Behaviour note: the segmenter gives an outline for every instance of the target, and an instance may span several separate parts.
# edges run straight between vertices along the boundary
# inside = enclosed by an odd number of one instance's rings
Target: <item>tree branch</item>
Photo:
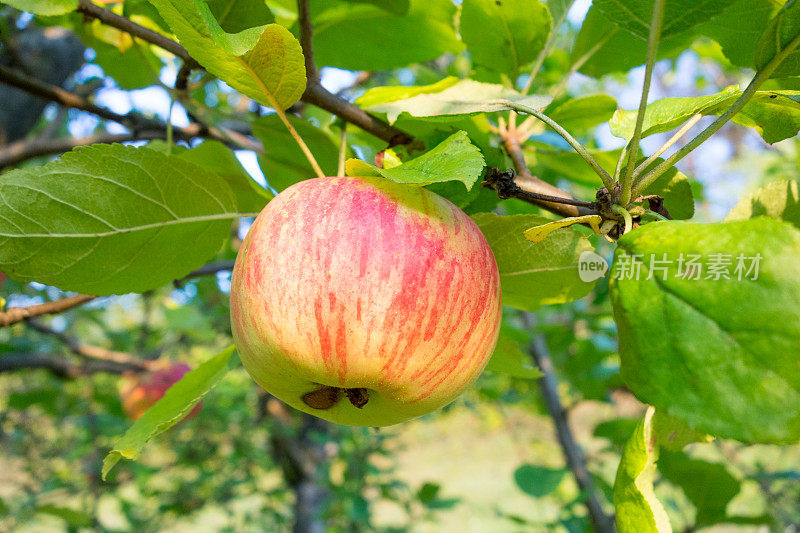
[[[188,274],[179,281],[183,281],[208,275],[212,275],[224,271],[232,271],[235,263],[232,259],[231,261],[226,261],[214,263],[210,263]]]
[[[344,120],[353,124],[388,143],[392,146],[411,142],[411,136],[377,118],[370,115],[357,106],[346,100],[327,91],[320,83],[313,79],[309,79],[302,100],[332,113]],[[192,68],[203,68],[189,54],[183,46],[126,18],[93,4],[88,0],[80,0],[78,11],[97,19],[104,23],[147,41],[168,51],[180,58]]]
[[[154,129],[167,127],[163,122],[157,121],[131,113],[124,115],[114,112],[108,109],[91,103],[80,96],[53,85],[1,65],[0,66],[0,82],[17,88],[44,99],[52,101],[64,106],[88,112],[105,119],[113,121],[130,128],[137,126]]]
[[[300,31],[300,42],[305,60],[306,77],[308,81],[319,81],[319,76],[315,64],[313,52],[313,26],[312,26],[308,0],[297,0],[298,16],[298,20]]]
[[[41,98],[53,101],[63,106],[89,112],[107,120],[116,122],[131,130],[135,140],[144,140],[150,138],[161,138],[166,136],[167,124],[161,120],[149,118],[133,111],[123,115],[89,102],[83,97],[14,70],[0,65],[0,82],[18,88]],[[196,137],[208,137],[219,141],[235,149],[243,148],[258,152],[264,152],[260,143],[233,131],[196,124],[183,127],[174,127],[173,131],[177,139],[188,141]]]
[[[122,374],[126,372],[140,372],[141,369],[111,361],[95,360],[87,361],[82,364],[75,364],[60,356],[52,354],[29,354],[7,353],[0,356],[0,373],[9,372],[25,369],[45,369],[58,377],[70,379],[101,372],[115,374]]]
[[[120,143],[147,140],[160,139],[166,138],[166,130],[162,129],[138,131],[132,133],[116,134],[105,133],[79,138],[72,138],[68,137],[56,139],[37,137],[20,140],[0,148],[0,169],[16,165],[29,159],[66,152],[80,146],[98,143]]]
[[[540,120],[549,126],[565,140],[584,160],[598,175],[607,189],[612,191],[613,185],[613,181],[611,177],[585,148],[581,143],[577,141],[574,137],[555,121],[540,111],[536,109],[509,101],[502,102],[517,112],[533,116]]]
[[[97,298],[95,296],[85,295],[78,295],[42,304],[25,307],[13,307],[4,312],[0,312],[0,327],[5,327],[15,323],[30,319],[30,318],[47,314],[53,314],[60,313],[77,306]]]
[[[77,339],[70,336],[62,332],[57,331],[36,320],[29,320],[27,325],[33,329],[43,334],[54,337],[65,345],[71,352],[84,358],[89,359],[109,362],[140,371],[148,370],[148,362],[139,359],[131,354],[106,349],[101,347],[84,344]]]
[[[112,11],[101,7],[93,3],[89,0],[79,0],[79,4],[77,12],[81,13],[88,17],[97,19],[103,23],[116,28],[157,46],[167,51],[180,58],[192,68],[202,68],[189,54],[183,46],[159,33],[138,24],[125,17],[118,15]]]
[[[554,423],[558,440],[567,463],[580,489],[594,529],[600,533],[611,533],[615,532],[613,518],[606,514],[595,492],[594,482],[586,464],[584,456],[575,439],[569,426],[566,410],[561,402],[558,390],[558,381],[548,348],[543,337],[538,334],[529,349],[537,367],[544,374],[539,380],[540,390],[547,410]],[[528,329],[532,327],[532,319],[530,313],[523,313],[523,319]]]
[[[482,186],[495,190],[501,199],[516,198],[538,205],[538,202],[543,202],[568,205],[591,210],[595,210],[599,208],[598,202],[591,202],[523,190],[514,180],[516,174],[514,170],[508,170],[502,173],[498,168],[490,167],[487,171]]]
[[[330,92],[317,82],[309,80],[305,91],[302,97],[303,101],[321,108],[381,139],[393,146],[410,143],[413,139],[410,135],[369,114],[358,106]]]
[[[527,197],[520,195],[513,195],[516,197],[545,209],[563,217],[573,217],[591,214],[599,214],[597,210],[584,206],[572,205],[565,203],[549,201],[535,198],[534,195],[543,195],[578,201],[564,191],[536,177],[532,176],[527,166],[519,141],[507,132],[501,130],[501,136],[505,150],[512,159],[517,175],[513,182],[523,191],[532,194]]]

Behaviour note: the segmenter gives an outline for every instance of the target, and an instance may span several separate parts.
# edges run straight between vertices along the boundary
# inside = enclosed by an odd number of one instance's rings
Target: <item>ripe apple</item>
[[[424,188],[403,185],[380,178],[310,178],[288,188],[266,206],[253,224],[239,252],[232,277],[231,312],[233,337],[244,367],[262,388],[297,409],[336,423],[360,426],[386,426],[426,414],[450,402],[481,373],[496,345],[501,315],[500,278],[495,258],[480,229],[461,209]]]
[[[120,389],[123,410],[128,418],[134,421],[138,419],[153,405],[164,396],[165,392],[175,383],[181,379],[192,368],[183,362],[166,362],[163,367],[155,370],[138,374],[125,376],[122,381]],[[184,421],[196,416],[200,409],[203,402],[199,402],[183,420]]]

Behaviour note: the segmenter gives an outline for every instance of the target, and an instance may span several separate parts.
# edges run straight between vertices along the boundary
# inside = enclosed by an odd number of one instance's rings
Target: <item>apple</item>
[[[1,289],[7,277],[4,272],[0,271],[0,287]]]
[[[496,345],[501,315],[500,274],[492,251],[477,225],[455,205],[426,189],[395,183],[382,178],[327,177],[302,181],[286,189],[263,209],[250,229],[236,259],[231,288],[231,323],[235,343],[245,369],[264,390],[299,410],[339,424],[362,426],[386,426],[417,417],[448,404],[482,372]]]
[[[121,382],[120,391],[123,410],[128,418],[134,421],[139,419],[148,409],[164,396],[165,392],[191,370],[190,366],[181,362],[167,362],[160,368],[147,372],[136,374],[126,375]],[[199,402],[183,420],[184,422],[197,415],[203,402]]]

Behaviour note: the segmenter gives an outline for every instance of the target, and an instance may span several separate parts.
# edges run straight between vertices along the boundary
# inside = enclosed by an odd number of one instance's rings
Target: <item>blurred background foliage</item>
[[[0,368],[0,531],[289,531],[300,514],[298,492],[309,491],[321,504],[328,531],[583,531],[589,528],[582,496],[568,469],[540,395],[528,348],[533,339],[520,314],[508,308],[496,357],[478,383],[448,408],[412,422],[379,430],[332,426],[290,410],[260,390],[241,368],[229,374],[205,400],[200,415],[170,430],[150,444],[139,461],[121,463],[103,483],[99,474],[103,455],[130,424],[121,410],[118,374],[81,370],[83,359],[63,341],[65,336],[81,343],[152,359],[169,359],[196,365],[231,343],[228,313],[229,271],[178,282],[148,294],[102,298],[58,316],[39,319],[40,329],[24,323],[0,329],[0,354],[40,354],[68,361],[77,371]],[[270,112],[211,77],[191,78],[192,103],[171,107],[168,89],[178,72],[166,53],[76,14],[35,18],[4,5],[0,7],[4,66],[21,59],[36,74],[122,113],[133,110],[186,125],[190,114],[215,123],[251,122],[268,151],[257,159],[252,152],[236,152],[246,171],[278,190],[312,172]],[[311,8],[330,23],[315,37],[318,61],[325,85],[352,100],[372,87],[432,84],[452,75],[524,87],[527,75],[512,80],[471,59],[460,43],[451,20],[451,2],[386,2],[386,13],[364,23],[354,16],[376,2],[338,2],[332,7],[319,0]],[[711,531],[796,531],[800,524],[800,446],[747,446],[720,440],[662,455],[656,489],[677,531],[693,531],[717,524]],[[546,307],[537,313],[536,334],[546,338],[572,427],[607,509],[621,449],[645,409],[622,386],[607,284],[601,280],[590,295],[576,302]],[[681,164],[692,179],[698,220],[720,219],[744,193],[779,178],[797,178],[800,172],[796,137],[769,146],[754,132],[732,124]],[[714,93],[746,78],[747,71],[730,64],[713,40],[703,38],[677,43],[656,66],[653,97]],[[33,135],[54,139],[125,131],[88,113],[61,109],[0,85],[0,130],[5,144]],[[614,49],[596,54],[566,85],[567,95],[608,94],[627,110],[636,107],[643,69],[612,62]],[[585,198],[598,184],[573,157],[547,157],[562,142],[544,129],[535,133],[528,159],[533,173]],[[561,83],[573,63],[569,52],[591,37],[581,30],[589,4],[577,1],[535,83],[541,93]],[[299,104],[293,110],[302,133],[324,168],[335,168],[337,147],[330,114]],[[64,295],[52,287],[6,280],[0,289],[5,305],[23,306],[58,299]],[[511,167],[483,116],[458,124],[483,151],[489,165]],[[390,49],[355,57],[347,41],[357,23],[382,26]],[[607,117],[571,124],[584,143],[600,151],[617,151],[622,143],[608,132]],[[295,27],[295,2],[270,0],[250,16]],[[111,7],[147,26],[167,27],[146,1],[129,0]],[[453,128],[401,117],[398,126],[431,143],[443,140]],[[351,127],[347,140],[358,157],[371,161],[382,143]],[[248,226],[235,227],[217,261],[232,260]],[[497,198],[483,190],[472,211],[493,210]],[[422,20],[440,35],[438,42],[417,41]],[[512,199],[500,208],[508,213],[539,211]],[[222,26],[232,32],[257,19],[230,19]],[[643,142],[648,152],[665,138],[656,134]],[[406,14],[403,24],[391,25],[392,8]],[[600,252],[609,257],[611,248],[597,243]],[[213,12],[224,2],[209,1]]]

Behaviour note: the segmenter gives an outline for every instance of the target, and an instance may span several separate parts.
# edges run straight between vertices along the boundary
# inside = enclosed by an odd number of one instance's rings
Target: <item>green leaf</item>
[[[665,2],[661,37],[666,38],[679,33],[684,32],[718,14],[732,3],[731,0],[670,0]],[[648,39],[653,11],[653,0],[594,0],[593,5],[604,13],[606,17],[621,27],[644,40]]]
[[[62,15],[76,10],[78,6],[78,0],[3,0],[2,3],[7,4],[21,11],[25,11],[30,12],[36,15],[45,16],[51,16]]]
[[[407,13],[401,15],[373,5],[351,5],[333,0],[317,0],[311,4],[312,20],[314,27],[314,44],[315,60],[318,66],[330,66],[353,70],[389,70],[435,59],[447,53],[458,54],[464,47],[456,36],[454,22],[456,7],[450,0],[411,0]]]
[[[800,184],[796,181],[781,181],[769,184],[738,203],[726,217],[726,221],[744,220],[762,216],[766,216],[788,222],[800,229]]]
[[[561,18],[566,16],[566,14],[572,5],[575,0],[547,0],[547,4],[552,18],[554,22],[560,20]],[[558,30],[558,28],[554,28],[554,32]]]
[[[741,483],[721,464],[690,458],[683,453],[677,452],[662,451],[658,464],[658,469],[662,477],[679,486],[687,497],[696,507],[695,525],[700,526],[714,525],[721,522],[725,522],[727,517],[727,505],[741,491]]]
[[[625,72],[646,62],[647,41],[619,28],[594,5],[588,12],[584,20],[572,51],[572,62],[583,60],[579,72],[592,77],[597,77],[614,72]],[[693,32],[684,32],[662,39],[659,45],[657,58],[661,59],[675,57],[689,48],[694,38]]]
[[[409,10],[410,6],[410,0],[345,0],[351,3],[362,3],[371,4],[398,15],[406,14]]]
[[[307,159],[282,122],[277,115],[267,115],[256,120],[253,125],[253,134],[263,142],[265,153],[258,156],[260,166],[270,187],[280,192],[293,184],[316,176]],[[329,176],[336,176],[339,149],[338,142],[331,134],[302,118],[287,114],[287,118],[309,147],[323,171]],[[352,150],[347,153],[352,155]]]
[[[431,93],[419,94],[413,97],[382,104],[370,106],[367,110],[378,113],[386,113],[390,123],[394,123],[401,113],[407,113],[413,117],[421,117],[467,115],[490,112],[509,110],[508,101],[534,108],[542,108],[550,102],[550,97],[538,95],[525,96],[513,90],[505,88],[501,85],[482,83],[471,80],[464,80],[443,90]]]
[[[772,143],[794,136],[800,131],[800,91],[786,90],[758,91],[739,113],[733,117],[734,121],[745,126],[756,127],[767,142]],[[716,94],[698,97],[666,98],[651,103],[646,107],[643,131],[643,136],[673,130],[695,114],[712,115],[722,115],[742,93],[738,87],[731,86]],[[636,111],[617,110],[611,120],[610,125],[613,134],[628,140],[632,137],[636,119]]]
[[[193,149],[180,152],[177,157],[193,163],[218,176],[227,183],[234,195],[236,202],[236,211],[243,213],[258,213],[274,196],[253,180],[242,166],[232,151],[220,142],[212,140],[207,140]]]
[[[195,406],[228,372],[234,347],[230,346],[193,370],[185,374],[182,379],[169,388],[161,399],[143,414],[115,443],[113,448],[103,460],[102,477],[105,480],[110,470],[123,458],[136,461],[147,442],[181,421]]]
[[[450,76],[432,84],[423,86],[405,86],[401,85],[369,88],[363,95],[356,99],[355,103],[364,108],[368,108],[378,105],[407,99],[421,94],[436,93],[448,88],[459,82],[458,78]]]
[[[500,2],[493,0],[463,0],[460,20],[460,32],[463,42],[466,44],[474,65],[505,74],[514,79],[520,74],[523,67],[535,60],[542,49],[550,32],[552,23],[547,5],[539,1],[521,0],[504,0]]]
[[[780,3],[769,0],[739,0],[730,3],[729,7],[710,20],[705,22],[698,26],[698,30],[703,34],[715,40],[721,46],[723,55],[734,65],[741,67],[755,68],[755,48],[768,23],[780,7]]]
[[[625,446],[616,475],[613,492],[613,499],[618,533],[671,533],[672,529],[665,510],[653,491],[653,484],[659,452],[657,435],[653,428],[654,409],[649,408]]]
[[[526,464],[517,468],[514,473],[514,479],[518,488],[527,494],[534,497],[542,497],[555,491],[566,476],[567,472],[565,469],[554,469],[531,464]]]
[[[100,295],[152,290],[180,277],[201,266],[216,253],[228,237],[232,221],[243,214],[236,211],[235,198],[225,180],[177,157],[170,157],[151,149],[99,144],[76,149],[43,166],[15,170],[0,176],[0,268],[19,281],[36,281],[68,290]]]
[[[800,3],[796,0],[789,0],[770,22],[759,40],[755,50],[755,65],[757,70],[761,70],[781,52],[790,46],[792,42],[800,38]],[[800,76],[800,46],[794,44],[794,51],[789,54],[772,73],[770,77]]]
[[[425,188],[445,198],[458,207],[467,214],[471,214],[491,211],[498,206],[499,200],[494,190],[483,187],[474,187],[468,192],[461,183],[454,181],[435,183],[425,186]]]
[[[554,106],[550,106],[545,110],[545,114],[569,131],[579,130],[583,131],[605,122],[612,118],[617,108],[617,102],[613,97],[603,94],[597,94],[570,99]]]
[[[206,0],[211,12],[214,16],[223,30],[228,33],[237,33],[247,29],[272,23],[274,19],[264,0]]]
[[[360,162],[356,166],[351,163],[348,167],[348,174],[372,175],[376,172],[382,176],[400,183],[424,185],[440,182],[453,181],[462,181],[469,191],[480,175],[484,167],[484,161],[480,151],[472,145],[466,133],[460,130],[434,148],[424,154],[401,165],[386,169],[382,169]]]
[[[494,253],[499,268],[504,305],[528,311],[537,311],[541,306],[572,301],[583,297],[590,292],[594,284],[581,281],[578,272],[578,262],[582,252],[592,250],[590,243],[576,228],[566,228],[553,233],[543,242],[533,243],[526,240],[522,233],[527,229],[551,221],[543,217],[525,214],[521,215],[501,216],[490,213],[480,213],[472,216],[486,237]]]
[[[800,131],[800,91],[794,90],[775,90],[773,91],[758,91],[739,113],[735,115],[732,120],[741,125],[756,128],[764,139],[770,144],[793,137]],[[715,114],[721,114],[722,110],[716,110]]]
[[[611,281],[612,307],[619,331],[622,377],[637,397],[681,419],[701,431],[746,442],[795,442],[800,435],[800,373],[797,356],[797,341],[800,336],[800,284],[800,231],[789,224],[766,218],[714,224],[659,222],[645,225],[619,238]]]
[[[699,97],[680,97],[660,99],[648,104],[645,111],[642,133],[643,138],[652,134],[669,131],[678,127],[694,115],[699,113],[706,114],[709,110],[729,107],[742,92],[735,86],[731,86],[718,93]],[[619,109],[614,114],[609,123],[613,135],[629,140],[632,138],[638,111],[630,111]]]
[[[487,371],[508,375],[512,377],[524,379],[536,379],[544,375],[532,363],[532,357],[523,351],[522,344],[519,339],[512,337],[514,331],[501,325],[501,330],[495,350],[486,368]]]
[[[305,89],[306,84],[304,60],[300,44],[288,30],[277,24],[249,29],[237,34],[228,34],[218,25],[204,0],[151,0],[191,56],[210,72],[235,89],[263,104],[275,108],[286,109],[298,101]]]

